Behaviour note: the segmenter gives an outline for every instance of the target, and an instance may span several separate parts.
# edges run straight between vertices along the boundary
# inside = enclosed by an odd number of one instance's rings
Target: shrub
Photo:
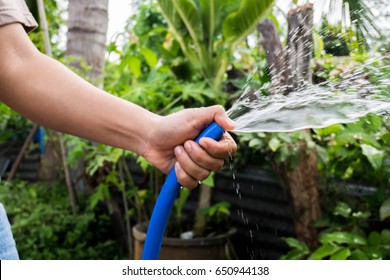
[[[0,199],[5,205],[19,253],[21,259],[120,259],[120,252],[118,244],[109,237],[109,216],[98,212],[97,208],[93,209],[81,205],[78,215],[73,215],[69,203],[66,187],[59,183],[50,184],[44,183],[38,183],[32,184],[24,182],[5,183],[0,186]]]

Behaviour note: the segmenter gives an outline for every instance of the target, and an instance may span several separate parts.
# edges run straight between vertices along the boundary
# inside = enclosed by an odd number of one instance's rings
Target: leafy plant
[[[2,183],[0,190],[0,201],[4,201],[12,227],[12,230],[21,259],[117,259],[122,257],[120,248],[109,232],[110,222],[108,216],[102,212],[98,208],[92,209],[83,201],[79,214],[73,215],[68,199],[66,187],[59,183],[51,184],[39,183],[33,184],[25,182]]]
[[[345,125],[338,124],[322,129],[314,129],[319,155],[322,160],[320,165],[320,169],[325,175],[345,179],[352,179],[358,181],[363,181],[376,184],[379,186],[388,186],[390,183],[390,166],[389,125],[389,121],[388,117],[382,117],[374,115],[368,115],[367,117],[361,118],[358,122]]]
[[[375,259],[390,259],[390,230],[386,229],[379,231],[372,230],[366,233],[364,225],[371,214],[369,211],[355,211],[347,204],[343,202],[339,202],[333,210],[332,215],[332,221],[324,220],[318,222],[318,226],[326,226],[325,230],[319,235],[319,247],[310,250],[306,244],[294,238],[284,238],[285,242],[293,249],[281,259],[312,259],[317,260],[321,259],[340,260],[350,259],[354,260]],[[336,223],[337,217],[341,217],[341,223]],[[390,216],[389,210],[386,210],[386,214]],[[387,205],[388,201],[383,204]]]
[[[261,164],[268,165],[271,159],[278,163],[286,163],[289,169],[294,169],[300,161],[300,145],[302,145],[301,141],[306,142],[309,148],[315,147],[315,144],[308,135],[302,131],[299,131],[291,133],[265,133],[261,132],[249,134],[239,134],[239,142],[242,147],[249,147],[249,153],[254,153],[256,156],[252,159],[248,156],[247,161],[238,163],[241,165],[250,164]]]
[[[60,43],[62,38],[62,29],[66,22],[63,13],[65,12],[61,5],[59,0],[46,0],[44,7],[45,7],[46,19],[48,23],[48,30],[52,46],[53,57],[60,58],[64,57],[64,49],[62,48]],[[41,52],[45,53],[43,37],[43,33],[41,29],[42,24],[40,23],[40,19],[36,0],[26,0],[26,5],[27,3],[29,9],[38,23],[38,27],[34,31],[29,33],[30,38],[34,44]]]
[[[246,0],[242,1],[234,0],[157,0],[160,6],[165,18],[168,22],[172,34],[179,44],[185,56],[195,69],[201,73],[204,79],[214,91],[218,91],[229,63],[230,57],[241,42],[254,30],[257,23],[265,16],[272,6],[274,0],[255,1],[257,0]]]
[[[31,126],[31,122],[26,119],[19,114],[8,107],[4,104],[0,102],[0,114],[1,118],[0,123],[0,132],[1,130],[0,139],[0,144],[9,141],[13,141],[17,140],[21,141],[25,139],[29,132]]]
[[[201,214],[205,216],[208,221],[212,224],[219,225],[223,224],[224,221],[226,225],[228,217],[230,214],[230,204],[227,202],[219,202],[207,208],[205,208],[200,210]]]

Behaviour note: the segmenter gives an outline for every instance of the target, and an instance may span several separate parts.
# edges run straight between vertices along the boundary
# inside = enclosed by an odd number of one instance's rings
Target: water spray
[[[280,95],[264,96],[260,90],[253,89],[249,85],[244,88],[244,93],[233,105],[228,111],[228,115],[236,124],[235,132],[290,132],[308,128],[322,128],[338,123],[346,123],[353,122],[370,113],[379,114],[388,114],[390,110],[390,101],[388,91],[390,84],[390,79],[386,76],[380,78],[380,83],[374,84],[360,81],[360,73],[364,72],[365,64],[355,71],[348,71],[339,82],[316,85],[307,85],[286,96]],[[164,184],[155,206],[148,229],[142,259],[147,260],[153,260],[158,259],[167,222],[175,200],[180,190],[180,186],[173,167]],[[201,132],[195,140],[198,144],[201,137],[207,137],[219,140],[225,131],[214,122]],[[373,65],[376,61],[368,61],[368,66]],[[386,65],[381,68],[387,68],[390,66]]]

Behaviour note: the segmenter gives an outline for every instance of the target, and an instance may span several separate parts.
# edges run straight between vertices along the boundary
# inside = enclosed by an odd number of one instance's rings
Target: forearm
[[[147,135],[158,117],[140,107],[104,92],[80,78],[64,66],[52,59],[33,50],[29,55],[23,55],[23,61],[14,60],[16,65],[11,65],[3,69],[0,81],[0,100],[26,117],[46,127],[85,138],[102,143],[131,150],[139,154],[143,154],[143,149]]]

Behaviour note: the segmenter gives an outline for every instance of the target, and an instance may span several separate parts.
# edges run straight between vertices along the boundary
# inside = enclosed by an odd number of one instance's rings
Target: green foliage
[[[128,205],[128,213],[124,213],[126,217],[135,219],[139,223],[143,221],[147,215],[147,202],[151,201],[151,195],[150,190],[140,189],[134,182],[126,158],[135,158],[134,154],[130,152],[100,144],[96,145],[92,145],[81,139],[82,155],[85,161],[85,171],[88,177],[95,180],[96,187],[89,200],[91,209],[104,202],[110,200],[113,194],[120,192]],[[72,158],[77,161],[77,156],[73,153],[80,154],[76,145],[74,150],[69,153],[68,158]]]
[[[380,219],[382,221],[383,221],[389,218],[390,216],[390,199],[387,199],[382,205],[379,211]]]
[[[363,0],[351,0],[335,1],[317,0],[316,3],[323,11],[323,23],[321,28],[321,32],[324,37],[326,51],[331,54],[340,56],[341,55],[347,55],[351,52],[366,52],[369,48],[369,42],[371,38],[371,45],[376,43],[380,37],[384,37],[383,31],[377,24],[376,17],[371,9],[372,5],[367,5],[367,2]],[[338,9],[339,15],[334,11]]]
[[[295,168],[299,162],[300,158],[300,147],[305,142],[308,148],[313,148],[316,146],[308,134],[303,131],[298,131],[291,133],[262,133],[264,132],[248,134],[249,133],[239,134],[239,142],[241,146],[250,148],[251,153],[263,154],[266,155],[266,161],[274,160],[277,164],[286,163],[287,167],[291,170]],[[245,162],[239,164],[254,164],[251,162]],[[255,157],[257,161],[259,157]]]
[[[214,91],[220,90],[220,87],[231,56],[239,44],[254,30],[255,26],[266,14],[272,6],[274,0],[266,0],[262,1],[248,0],[243,1],[233,0],[226,1],[224,0],[172,0],[157,0],[160,6],[165,18],[168,22],[171,32],[180,46],[186,58],[195,68]]]
[[[2,182],[0,190],[0,201],[4,201],[11,224],[14,236],[21,259],[116,259],[121,258],[119,245],[113,240],[110,234],[110,224],[108,216],[100,212],[97,208],[93,210],[83,203],[79,214],[73,215],[70,206],[66,186],[58,183],[52,184],[39,183],[31,184],[24,182],[10,184]]]
[[[341,31],[341,27],[334,27],[329,25],[326,20],[324,20],[321,28],[319,34],[323,40],[323,49],[327,55],[328,54],[335,56],[345,56],[349,55],[350,51],[348,42],[346,37]]]
[[[281,259],[309,259],[318,260],[322,259],[339,260],[344,260],[348,259],[355,260],[367,260],[390,259],[390,230],[384,229],[380,231],[372,230],[367,230],[367,220],[372,214],[368,211],[355,210],[346,203],[340,201],[333,210],[330,220],[319,221],[317,226],[326,227],[319,235],[319,244],[317,248],[310,250],[306,244],[293,238],[285,238],[285,242],[293,249]],[[383,205],[389,204],[387,200]]]
[[[175,215],[175,223],[177,223],[180,228],[182,225],[183,212],[183,208],[190,194],[190,193],[189,189],[185,188],[181,188],[180,192],[178,197],[174,203]]]
[[[226,223],[228,218],[230,214],[230,204],[227,202],[219,202],[207,208],[200,209],[200,213],[205,217],[208,222],[216,225],[220,225],[224,222]]]
[[[338,178],[349,179],[375,184],[378,186],[390,186],[390,158],[389,133],[390,125],[389,118],[385,116],[368,115],[357,122],[345,125],[334,125],[330,127],[322,129],[314,129],[315,135],[313,136],[322,153],[320,157],[321,161],[319,166],[324,175]]]
[[[163,16],[158,9],[157,1],[142,1],[136,6],[137,11],[128,21],[126,29],[129,33],[133,32],[136,37],[139,38],[138,43],[140,47],[150,49],[154,52],[160,54],[161,52],[161,47],[166,40],[167,31],[167,25],[165,21]]]
[[[313,31],[313,45],[314,57],[317,58],[317,59],[322,57],[325,51],[325,45],[323,36],[322,36],[314,30]]]
[[[46,0],[44,2],[47,24],[48,22],[48,30],[52,48],[53,57],[60,58],[64,56],[64,50],[59,47],[62,44],[59,44],[62,36],[61,31],[66,22],[63,16],[64,11],[59,4],[59,0]],[[34,44],[41,52],[45,53],[43,35],[41,28],[40,19],[36,0],[26,0],[29,9],[40,26],[28,35]]]
[[[188,67],[177,43],[173,42],[167,34],[167,28],[161,14],[157,10],[157,4],[142,4],[137,8],[141,11],[130,20],[128,27],[129,39],[120,51],[114,41],[108,47],[108,52],[119,54],[119,61],[107,62],[104,85],[106,90],[159,114],[167,114],[186,107],[197,107],[210,105],[218,103],[224,103],[224,95],[220,92],[215,92],[210,89],[205,81],[200,80],[197,75],[187,75],[184,68]]]
[[[310,250],[306,244],[294,238],[284,238],[284,241],[293,249],[285,255],[281,257],[281,259],[286,260],[298,260],[302,259],[310,253]]]
[[[0,117],[1,115],[0,124],[0,144],[11,140],[17,140],[21,141],[25,139],[29,133],[31,122],[26,119],[19,114],[8,107],[4,104],[0,102]]]

